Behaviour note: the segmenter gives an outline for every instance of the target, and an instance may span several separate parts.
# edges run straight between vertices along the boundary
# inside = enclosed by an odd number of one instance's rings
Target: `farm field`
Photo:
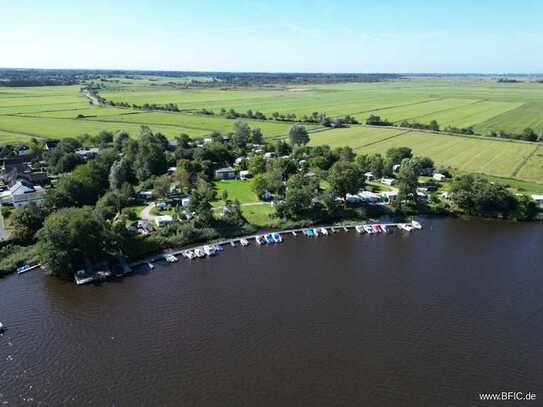
[[[516,175],[517,178],[523,179],[535,182],[543,182],[543,148],[540,146],[531,156],[527,161],[524,166],[521,167]]]
[[[399,129],[381,128],[358,126],[354,126],[347,128],[328,130],[310,134],[310,145],[314,146],[317,145],[327,144],[334,148],[338,147],[349,146],[355,150],[372,144],[381,142],[390,138],[395,137],[399,134],[405,133],[406,130]]]
[[[510,141],[495,140],[411,131],[401,132],[393,134],[390,129],[379,129],[371,128],[377,132],[368,133],[362,128],[357,134],[358,127],[352,127],[348,129],[336,129],[319,133],[313,137],[312,143],[326,144],[339,138],[343,140],[359,153],[379,153],[384,154],[389,148],[403,146],[410,147],[417,156],[427,156],[433,159],[436,164],[453,168],[461,171],[482,173],[503,177],[516,177],[530,181],[543,182],[543,167],[537,165],[537,156],[530,157],[535,162],[523,173],[525,162],[538,147],[537,145]],[[379,137],[379,130],[388,131]],[[346,135],[341,134],[343,130],[347,130]]]

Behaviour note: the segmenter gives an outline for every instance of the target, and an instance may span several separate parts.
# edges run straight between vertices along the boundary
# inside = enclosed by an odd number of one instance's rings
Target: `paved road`
[[[7,238],[7,232],[5,231],[4,224],[4,220],[2,215],[0,212],[0,240],[5,240],[3,239]]]

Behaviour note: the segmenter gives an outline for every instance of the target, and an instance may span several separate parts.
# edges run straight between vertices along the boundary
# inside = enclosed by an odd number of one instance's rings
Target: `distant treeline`
[[[113,78],[119,76],[135,75],[140,76],[157,76],[174,78],[193,77],[198,78],[202,77],[214,79],[206,83],[191,81],[191,85],[214,86],[234,85],[239,86],[257,86],[267,84],[297,84],[351,82],[374,82],[401,78],[400,74],[366,73],[275,73],[253,72],[238,73],[226,72],[154,71],[108,70],[78,70],[56,69],[0,69],[0,86],[42,86],[78,84],[83,81],[100,79],[104,77]]]
[[[487,134],[480,134],[475,132],[473,126],[462,128],[449,126],[442,131],[437,121],[433,120],[427,124],[413,121],[403,121],[398,124],[394,123],[375,115],[370,115],[366,121],[366,125],[379,126],[385,126],[428,130],[436,132],[443,131],[447,133],[452,133],[466,135],[483,136],[501,138],[519,140],[533,142],[538,142],[542,140],[542,134],[538,135],[532,128],[525,128],[521,133],[509,132],[503,130],[497,131],[493,131]]]

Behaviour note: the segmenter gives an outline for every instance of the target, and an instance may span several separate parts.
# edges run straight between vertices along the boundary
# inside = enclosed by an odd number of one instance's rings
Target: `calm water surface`
[[[424,232],[407,234],[398,232],[385,236],[361,236],[344,232],[317,240],[288,237],[282,246],[228,249],[215,258],[191,263],[185,261],[100,286],[77,287],[35,273],[0,279],[0,319],[10,328],[0,339],[0,405],[147,406],[447,406],[492,405],[477,401],[477,392],[534,391],[543,400],[543,225],[453,220],[426,220]]]

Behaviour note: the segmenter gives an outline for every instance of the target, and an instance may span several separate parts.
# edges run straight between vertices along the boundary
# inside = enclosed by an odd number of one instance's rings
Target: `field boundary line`
[[[34,134],[36,133],[23,132],[15,130],[0,128],[0,132],[1,131],[8,133],[17,134],[32,137],[37,139],[41,139],[46,140],[50,138],[50,137]]]
[[[537,151],[541,149],[541,146],[536,146],[536,148],[527,155],[526,158],[521,161],[514,170],[511,175],[512,178],[516,178],[521,169],[525,166],[530,159],[535,155]]]
[[[426,99],[418,102],[401,104],[388,106],[380,108],[375,108],[368,110],[346,113],[347,114],[353,115],[358,114],[369,113],[383,110],[387,110],[401,107],[430,103],[435,101],[444,100],[448,98],[429,98],[431,99]],[[345,114],[343,115],[339,115],[329,116],[333,118],[346,116],[345,115]]]
[[[385,138],[365,144],[357,146],[356,147],[357,149],[360,148],[366,147],[384,142],[389,140],[412,132],[412,130],[404,130],[406,131],[401,131],[401,132]]]
[[[400,120],[394,121],[394,123],[401,123],[402,121],[406,121],[415,120],[418,118],[424,117],[430,115],[437,114],[457,109],[467,107],[465,106],[470,106],[481,103],[487,101],[483,99],[480,100],[476,100],[465,104],[460,106],[450,107],[428,113],[427,114],[419,115]],[[445,100],[447,99],[442,99]],[[470,99],[465,99],[468,100]]]

